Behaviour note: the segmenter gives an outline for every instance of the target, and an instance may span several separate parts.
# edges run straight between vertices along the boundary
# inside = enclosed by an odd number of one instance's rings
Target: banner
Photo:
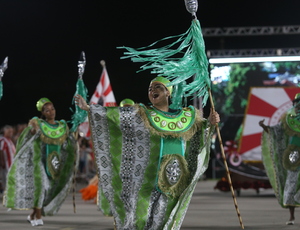
[[[103,70],[100,79],[100,80],[92,97],[90,101],[90,104],[101,104],[102,106],[109,107],[117,106],[116,102],[112,89],[107,71],[105,66],[104,65]]]
[[[243,161],[261,161],[261,136],[263,129],[259,125],[259,121],[264,120],[264,124],[268,126],[273,126],[279,123],[281,116],[290,109],[292,108],[292,101],[297,93],[300,93],[300,87],[253,87],[250,91],[249,96],[248,105],[246,109],[244,118],[242,136],[239,142],[239,148],[238,153],[241,154]]]
[[[99,104],[106,107],[112,107],[117,106],[117,105],[112,89],[107,71],[105,65],[103,65],[103,69],[99,82],[93,95],[90,101],[90,104]],[[79,132],[80,136],[88,137],[90,136],[90,132],[88,118],[87,118],[85,122],[82,123],[79,127]]]

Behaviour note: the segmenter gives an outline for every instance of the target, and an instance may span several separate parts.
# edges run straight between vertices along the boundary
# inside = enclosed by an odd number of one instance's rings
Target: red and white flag
[[[105,66],[103,64],[103,70],[101,75],[100,80],[92,97],[90,101],[90,104],[100,104],[103,106],[108,107],[117,106],[116,102],[112,89],[107,71]]]
[[[112,107],[117,106],[117,105],[112,89],[107,71],[105,66],[104,61],[101,61],[102,67],[103,65],[103,70],[98,84],[94,93],[90,101],[90,104],[99,104],[106,107]],[[85,122],[82,123],[79,127],[80,135],[82,136],[89,137],[90,135],[90,130],[89,128],[88,117]]]
[[[4,169],[8,170],[10,167],[13,161],[16,150],[15,146],[11,139],[7,138],[3,136],[4,137],[0,137],[0,151],[4,152],[3,153]]]

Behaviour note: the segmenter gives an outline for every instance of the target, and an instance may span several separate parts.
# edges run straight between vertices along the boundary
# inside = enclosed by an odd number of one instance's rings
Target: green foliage
[[[230,64],[231,69],[230,73],[229,80],[226,85],[213,85],[212,89],[214,93],[220,91],[216,97],[221,97],[221,99],[216,102],[221,104],[220,112],[226,115],[233,114],[244,114],[245,109],[247,105],[248,96],[250,87],[259,86],[263,86],[263,79],[267,79],[267,73],[262,71],[261,67],[258,63],[246,64],[241,63],[239,64]],[[222,92],[221,88],[224,88],[224,92]]]
[[[283,73],[288,71],[288,72],[292,74],[299,75],[300,73],[300,67],[298,62],[279,62],[277,63],[273,63],[275,66],[277,70],[277,72]]]

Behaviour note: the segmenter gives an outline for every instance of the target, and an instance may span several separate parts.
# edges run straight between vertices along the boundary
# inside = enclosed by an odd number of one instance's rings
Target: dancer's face
[[[45,116],[46,120],[51,120],[55,119],[56,113],[56,111],[52,103],[47,103],[43,106],[42,113]]]
[[[170,95],[170,94],[166,87],[162,84],[158,82],[152,82],[149,87],[148,93],[148,97],[150,101],[154,106],[157,105],[163,105],[168,104],[168,98]]]
[[[11,139],[13,136],[13,128],[6,128],[4,131],[4,137]]]

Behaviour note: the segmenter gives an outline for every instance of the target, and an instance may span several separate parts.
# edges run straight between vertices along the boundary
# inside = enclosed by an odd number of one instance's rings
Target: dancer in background
[[[300,93],[297,93],[293,102],[293,108],[283,115],[279,123],[275,126],[270,127],[265,125],[263,119],[258,124],[263,128],[262,143],[262,157],[264,166],[279,203],[284,208],[289,208],[290,217],[286,224],[289,225],[293,225],[295,220],[295,216],[294,214],[295,208],[300,206],[300,151]]]
[[[7,173],[13,161],[14,156],[16,151],[15,146],[15,145],[12,140],[13,136],[13,127],[9,125],[7,125],[2,128],[3,134],[3,135],[0,139],[0,177],[2,178],[0,186],[0,193],[2,193],[5,188],[6,183],[6,179]]]
[[[89,145],[89,140],[85,138],[80,138],[79,141],[79,164],[78,173],[78,177],[84,180],[84,181],[88,181],[88,178],[91,178],[90,175],[89,175],[92,170],[90,163],[90,155],[92,152],[92,150]]]
[[[181,225],[195,187],[199,178],[205,172],[209,160],[210,142],[213,128],[219,121],[219,114],[213,110],[208,119],[204,119],[201,112],[197,110],[192,106],[175,110],[169,108],[169,98],[172,92],[172,87],[168,86],[170,82],[162,77],[157,77],[151,81],[148,92],[148,96],[152,105],[148,107],[142,104],[126,107],[103,107],[99,105],[88,105],[80,95],[75,95],[75,101],[80,108],[89,111],[93,142],[100,183],[99,189],[103,191],[109,204],[110,209],[114,217],[116,229],[157,229],[170,228],[179,229]]]
[[[20,123],[22,124],[17,124],[14,128],[14,134],[12,138],[13,143],[16,145],[19,137],[24,130],[28,125],[27,123]]]
[[[42,216],[53,215],[57,213],[68,194],[71,187],[74,174],[78,161],[78,152],[77,142],[73,134],[69,132],[69,128],[64,120],[55,120],[56,112],[54,105],[48,98],[41,98],[37,103],[37,110],[41,112],[41,118],[35,117],[31,119],[27,128],[23,131],[18,140],[16,156],[7,176],[7,184],[3,202],[5,207],[14,209],[23,210],[33,209],[33,211],[27,218],[28,222],[33,226],[43,225]]]

